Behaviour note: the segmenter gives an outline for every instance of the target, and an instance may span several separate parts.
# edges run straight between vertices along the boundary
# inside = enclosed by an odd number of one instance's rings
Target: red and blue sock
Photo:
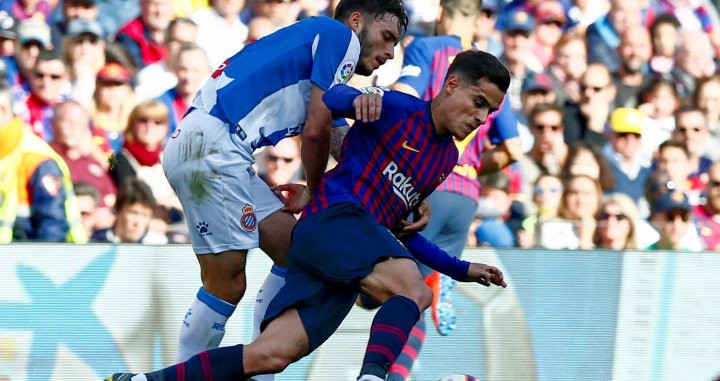
[[[243,344],[233,346],[217,348],[202,352],[192,357],[186,361],[164,369],[146,375],[148,380],[157,379],[184,381],[206,381],[232,379],[233,380],[246,380],[243,365]]]
[[[389,368],[400,354],[413,327],[420,317],[420,310],[415,302],[403,296],[397,295],[387,300],[379,309],[372,323],[370,336],[362,368],[361,375],[373,375],[385,379]]]

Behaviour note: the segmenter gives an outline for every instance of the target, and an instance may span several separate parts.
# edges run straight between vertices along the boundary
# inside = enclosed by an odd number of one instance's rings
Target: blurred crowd
[[[512,81],[504,107],[515,119],[524,151],[522,158],[499,173],[481,177],[482,188],[474,222],[466,240],[468,246],[568,249],[655,249],[689,251],[720,250],[720,23],[717,0],[484,0],[473,31],[462,45],[495,54],[511,71]],[[16,0],[0,2],[0,98],[0,244],[12,241],[182,243],[190,241],[181,206],[162,172],[162,149],[211,71],[242,47],[301,18],[332,15],[336,0]],[[403,65],[403,54],[416,37],[445,33],[450,28],[440,28],[452,7],[452,0],[405,0],[411,22],[406,36],[396,48],[395,56],[370,77],[354,76],[351,86],[391,86],[414,69]],[[286,139],[258,154],[257,169],[270,185],[302,180],[299,139]]]

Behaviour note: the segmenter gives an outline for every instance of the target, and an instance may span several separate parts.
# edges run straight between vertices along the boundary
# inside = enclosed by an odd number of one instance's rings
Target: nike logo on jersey
[[[409,146],[407,141],[404,141],[402,145],[402,148],[418,153],[420,151],[416,149]]]

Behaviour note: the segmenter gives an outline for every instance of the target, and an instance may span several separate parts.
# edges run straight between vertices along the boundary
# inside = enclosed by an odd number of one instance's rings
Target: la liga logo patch
[[[254,212],[253,206],[247,204],[242,209],[243,213],[240,219],[241,226],[244,230],[249,232],[255,230],[257,226],[257,218]]]
[[[336,74],[336,82],[340,84],[345,84],[350,79],[354,72],[355,65],[353,61],[347,61],[340,66]]]

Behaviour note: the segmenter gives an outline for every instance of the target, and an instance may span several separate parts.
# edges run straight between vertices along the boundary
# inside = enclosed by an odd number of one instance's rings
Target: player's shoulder
[[[352,30],[342,23],[337,20],[328,17],[320,16],[315,16],[298,21],[292,25],[296,28],[301,29],[324,33],[339,33],[348,34],[352,33]]]
[[[437,50],[449,47],[453,47],[457,46],[462,47],[461,43],[460,38],[456,36],[446,35],[441,35],[439,36],[434,36],[416,37],[412,42],[408,48],[413,47],[416,49],[424,50],[429,52],[433,52]]]

